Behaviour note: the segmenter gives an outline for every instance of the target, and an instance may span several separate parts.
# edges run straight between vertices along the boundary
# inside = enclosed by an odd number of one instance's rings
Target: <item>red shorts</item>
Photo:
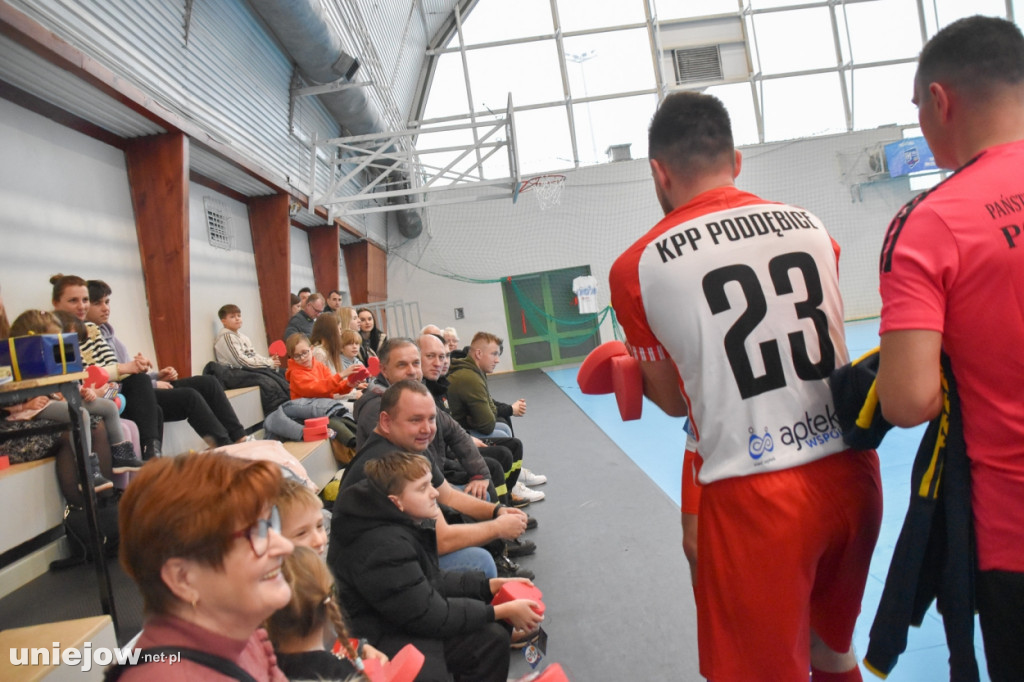
[[[682,469],[681,494],[681,512],[685,514],[698,514],[701,496],[701,485],[698,478],[703,461],[702,457],[694,450],[686,449]]]
[[[849,651],[881,519],[882,498],[878,459],[874,451],[847,451],[793,469],[722,480],[704,485],[700,510],[696,593],[701,674],[715,682],[758,682],[806,680],[810,669],[810,630],[814,630],[831,649],[841,652]]]

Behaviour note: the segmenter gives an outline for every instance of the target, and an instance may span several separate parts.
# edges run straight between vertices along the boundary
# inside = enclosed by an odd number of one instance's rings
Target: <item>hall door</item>
[[[510,277],[502,282],[511,358],[515,369],[527,369],[582,361],[590,351],[600,345],[599,314],[592,313],[580,314],[573,289],[573,280],[577,277],[591,275],[589,266],[576,267]]]

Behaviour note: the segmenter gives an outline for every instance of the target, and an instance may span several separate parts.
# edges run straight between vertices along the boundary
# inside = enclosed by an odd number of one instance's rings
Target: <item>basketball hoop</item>
[[[518,194],[532,190],[536,197],[539,208],[545,210],[560,203],[560,199],[565,183],[566,176],[559,174],[547,174],[533,177],[522,182]]]

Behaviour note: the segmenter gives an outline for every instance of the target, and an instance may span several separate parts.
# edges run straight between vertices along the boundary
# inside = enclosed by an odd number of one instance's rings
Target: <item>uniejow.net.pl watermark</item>
[[[10,648],[10,663],[15,666],[57,666],[61,665],[79,667],[83,673],[96,668],[104,668],[112,664],[132,666],[142,663],[165,662],[171,664],[179,662],[182,657],[177,653],[157,652],[150,654],[143,654],[140,648],[127,649],[100,647],[93,648],[91,642],[85,642],[81,648],[74,647],[62,648],[59,642],[53,642],[52,648],[16,647]]]

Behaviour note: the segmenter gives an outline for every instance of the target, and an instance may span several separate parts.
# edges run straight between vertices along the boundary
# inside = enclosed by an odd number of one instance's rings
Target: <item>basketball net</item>
[[[527,191],[532,191],[539,207],[542,211],[559,204],[565,182],[565,176],[560,174],[548,174],[534,177],[524,181],[520,190],[520,194]]]

